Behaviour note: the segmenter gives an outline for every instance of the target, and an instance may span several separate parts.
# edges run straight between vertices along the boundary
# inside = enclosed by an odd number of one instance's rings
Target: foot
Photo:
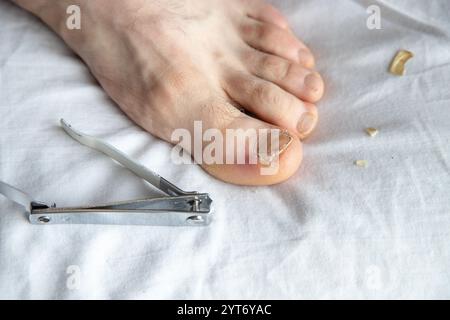
[[[270,164],[262,158],[258,147],[250,146],[245,151],[247,160],[257,153],[257,163],[229,164],[201,163],[202,167],[213,176],[231,183],[249,185],[268,185],[284,181],[296,172],[302,160],[301,141],[313,131],[318,119],[315,103],[323,96],[324,86],[320,75],[314,71],[314,58],[310,51],[291,31],[285,18],[273,7],[260,0],[123,0],[78,0],[82,19],[81,30],[67,30],[65,1],[33,0],[16,0],[19,4],[37,14],[55,30],[86,63],[95,77],[110,96],[131,119],[153,135],[172,143],[174,130],[185,128],[194,135],[194,121],[201,121],[203,130],[218,128],[225,135],[226,129],[274,129],[281,133],[277,150],[269,152],[278,156],[277,171],[271,174],[261,174],[261,169]],[[226,148],[232,140],[224,137],[224,158],[235,150]]]

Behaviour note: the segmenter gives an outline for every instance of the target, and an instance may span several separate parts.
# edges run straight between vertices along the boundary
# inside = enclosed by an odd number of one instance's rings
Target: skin
[[[185,128],[193,133],[193,121],[202,121],[204,130],[214,127],[224,133],[227,128],[242,129],[260,128],[286,130],[289,136],[281,135],[278,170],[272,175],[261,175],[261,168],[268,165],[262,161],[256,164],[202,164],[203,169],[223,181],[244,185],[269,185],[285,181],[297,171],[302,161],[302,141],[316,127],[318,116],[315,104],[322,96],[325,88],[322,79],[314,69],[314,58],[310,50],[291,31],[287,21],[278,10],[261,0],[90,0],[15,0],[18,5],[40,18],[48,25],[78,54],[107,93],[134,122],[155,136],[171,143],[174,129]],[[69,30],[66,26],[66,8],[73,4],[80,5],[82,14],[82,30]],[[258,151],[251,147],[248,153]],[[231,143],[225,138],[224,145]]]

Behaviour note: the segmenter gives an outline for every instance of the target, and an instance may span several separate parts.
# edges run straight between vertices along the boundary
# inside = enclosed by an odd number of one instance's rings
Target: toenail
[[[322,80],[320,76],[316,73],[309,73],[311,74],[307,75],[304,82],[305,82],[305,86],[309,89],[315,92],[319,92],[322,85]]]
[[[303,114],[298,123],[298,127],[297,128],[298,132],[302,135],[306,135],[310,133],[313,129],[315,125],[316,120],[315,115],[309,112],[307,112]]]
[[[273,162],[277,160],[280,155],[287,150],[293,141],[293,137],[286,131],[282,131],[280,134],[275,137],[272,137],[272,139],[278,139],[278,141],[272,141],[268,147],[267,145],[267,150],[258,150],[258,157],[260,164],[266,166],[270,166]],[[272,150],[276,147],[276,150]]]

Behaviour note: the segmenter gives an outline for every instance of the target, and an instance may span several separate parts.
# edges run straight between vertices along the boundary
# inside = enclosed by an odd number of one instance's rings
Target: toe
[[[246,0],[246,6],[247,15],[252,18],[257,20],[275,25],[283,29],[289,29],[289,24],[287,20],[281,12],[273,6],[269,4],[264,1],[258,0]]]
[[[301,63],[307,67],[314,67],[314,59],[308,48],[288,30],[283,29],[273,24],[265,23],[249,18],[240,25],[241,38],[250,46],[261,51],[279,56],[296,63]]]
[[[183,152],[180,152],[180,147],[190,154],[196,163],[200,164],[204,170],[221,180],[238,185],[269,185],[279,183],[286,180],[296,172],[302,161],[302,147],[300,139],[286,130],[251,117],[239,111],[230,103],[223,99],[208,99],[209,103],[199,105],[196,109],[193,104],[191,111],[192,117],[179,129],[175,129],[169,141],[177,145],[172,151],[172,160],[176,163],[186,163],[178,157],[183,154],[182,158],[186,159]]]
[[[244,54],[243,58],[250,72],[259,77],[276,84],[285,90],[305,101],[314,103],[322,98],[324,91],[324,83],[321,77],[318,73],[313,71],[298,64],[276,56],[259,52],[256,50],[251,50]]]
[[[250,112],[254,114],[259,118],[265,121],[293,132],[302,139],[307,137],[314,129],[317,123],[318,117],[317,111],[315,105],[301,100],[281,88],[273,83],[248,74],[240,73],[237,72],[230,75],[223,86],[230,97]]]

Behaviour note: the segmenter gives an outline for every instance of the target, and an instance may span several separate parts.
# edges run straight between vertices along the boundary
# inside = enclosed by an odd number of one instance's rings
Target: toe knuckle
[[[254,92],[255,98],[255,99],[261,103],[269,105],[278,105],[282,103],[283,102],[283,98],[282,97],[278,91],[275,86],[269,83],[263,83],[258,85],[257,85]]]
[[[262,35],[264,31],[263,30],[264,26],[262,23],[256,22],[252,22],[246,21],[240,25],[240,30],[242,34],[246,36],[247,39],[259,39]]]
[[[245,23],[240,26],[240,31],[245,35],[251,35],[257,33],[258,31],[254,25],[246,23]]]
[[[263,24],[259,26],[258,34],[261,39],[276,39],[277,37],[277,33],[276,29],[269,25]]]
[[[268,55],[263,58],[261,65],[262,70],[263,70],[268,73],[269,77],[273,79],[281,80],[285,78],[287,73],[288,73],[289,67],[289,63],[284,61],[281,59],[277,57],[269,55]]]

